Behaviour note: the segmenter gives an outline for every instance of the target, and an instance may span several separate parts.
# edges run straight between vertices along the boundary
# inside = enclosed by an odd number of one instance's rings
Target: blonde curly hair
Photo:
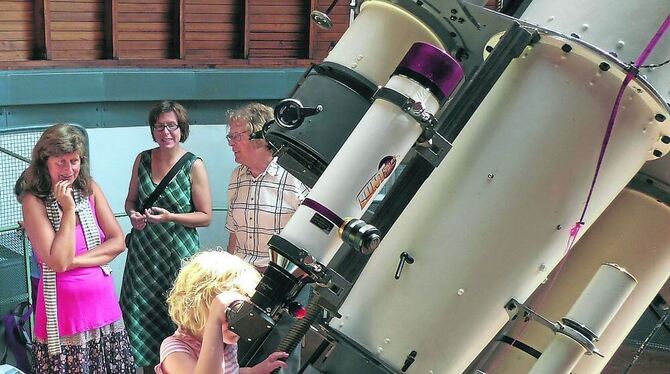
[[[169,315],[181,331],[192,336],[201,338],[209,312],[210,305],[216,296],[222,292],[231,291],[238,292],[249,297],[253,295],[256,286],[260,280],[261,276],[252,266],[240,258],[223,251],[209,250],[198,253],[185,263],[180,271],[168,296],[167,300]]]

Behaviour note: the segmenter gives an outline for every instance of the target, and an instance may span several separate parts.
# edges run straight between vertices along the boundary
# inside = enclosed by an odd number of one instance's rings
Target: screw
[[[569,53],[572,49],[572,47],[568,44],[563,44],[563,47],[562,45],[561,50],[565,52],[565,53]]]
[[[610,65],[606,62],[601,62],[599,65],[600,70],[604,71],[608,71],[610,69]]]
[[[655,118],[656,121],[660,122],[664,122],[666,118],[663,114],[659,113],[657,114],[656,114],[654,118]]]
[[[659,150],[654,150],[653,153],[654,156],[657,157],[657,158],[662,156],[664,154]]]

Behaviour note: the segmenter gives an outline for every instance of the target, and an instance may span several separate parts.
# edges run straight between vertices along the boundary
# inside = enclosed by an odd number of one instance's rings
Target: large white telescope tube
[[[592,342],[598,339],[636,286],[637,280],[629,273],[618,265],[612,263],[608,263],[601,266],[563,320],[564,324]],[[529,373],[534,374],[565,374],[570,373],[577,363],[587,351],[585,347],[565,334],[558,332],[542,354]]]
[[[560,260],[566,249],[569,228],[579,220],[590,187],[608,119],[625,72],[614,64],[606,73],[598,68],[607,54],[556,35],[544,33],[538,43],[511,64],[456,139],[450,153],[426,181],[390,230],[358,279],[340,311],[343,317],[332,321],[331,325],[394,367],[401,368],[410,353],[416,351],[416,357],[408,372],[461,373],[509,319],[504,307],[513,298],[523,303]],[[620,110],[580,236],[614,199],[647,159],[654,159],[669,148],[660,142],[667,129],[654,116],[665,109],[663,103],[636,81],[635,88],[627,89],[624,96],[625,107]],[[406,266],[399,280],[394,275],[402,252],[411,253],[415,263]]]
[[[566,315],[569,307],[576,300],[598,266],[607,259],[621,265],[636,276],[638,285],[599,338],[597,345],[604,358],[596,355],[584,355],[573,371],[577,374],[601,372],[640,317],[667,280],[670,272],[670,207],[645,193],[625,188],[574,247],[563,265],[559,278],[552,282],[552,290],[546,291],[547,284],[541,286],[527,302],[537,313],[551,320],[557,320]],[[529,371],[537,360],[523,351],[500,344],[488,359],[488,364],[477,365],[485,371],[495,365],[495,374],[515,374]],[[536,323],[531,322],[527,325],[518,323],[505,334],[540,352],[545,351],[553,336],[548,329]],[[665,158],[657,161],[666,164],[669,160]]]

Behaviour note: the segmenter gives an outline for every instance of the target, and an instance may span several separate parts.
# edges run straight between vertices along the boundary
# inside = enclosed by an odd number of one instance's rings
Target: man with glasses
[[[227,251],[244,259],[261,272],[265,271],[271,259],[276,261],[276,255],[272,254],[267,243],[272,235],[281,232],[308,192],[308,188],[278,164],[264,139],[251,139],[251,134],[261,130],[267,121],[273,118],[273,109],[260,103],[252,103],[230,112],[228,116],[229,133],[226,137],[233,151],[236,162],[241,164],[234,169],[228,189],[228,211],[226,227],[230,234]],[[261,352],[273,353],[282,336],[289,328],[281,320],[268,338]],[[300,367],[300,348],[299,345],[286,362],[290,365],[283,373],[296,373]],[[263,357],[262,353],[255,357]]]

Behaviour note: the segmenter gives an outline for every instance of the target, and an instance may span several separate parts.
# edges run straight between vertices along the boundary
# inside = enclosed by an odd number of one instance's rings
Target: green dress
[[[134,230],[128,243],[128,251],[121,290],[120,302],[136,365],[141,366],[152,366],[158,364],[160,346],[164,338],[173,334],[176,329],[169,316],[166,301],[167,295],[180,269],[183,260],[195,254],[199,248],[199,238],[196,229],[170,222],[156,224],[149,224],[142,230]],[[190,170],[197,157],[192,157],[181,169],[152,206],[166,209],[173,213],[187,213],[195,211],[191,195],[191,185]],[[140,206],[157,186],[151,179],[151,150],[142,152],[138,169],[138,192],[139,200],[135,206]]]

